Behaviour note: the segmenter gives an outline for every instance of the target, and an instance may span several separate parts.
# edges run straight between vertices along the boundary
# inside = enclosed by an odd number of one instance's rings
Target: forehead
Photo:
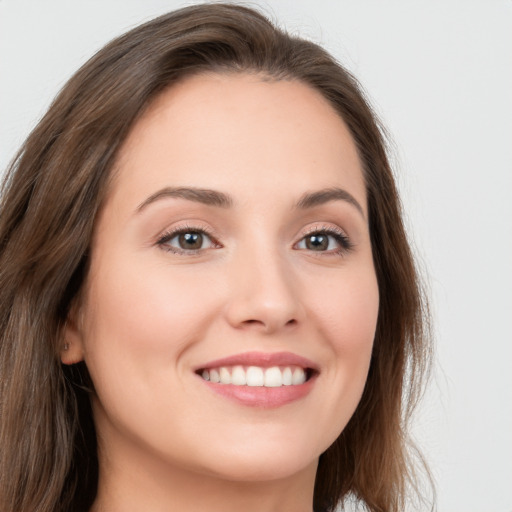
[[[365,187],[358,153],[350,133],[340,116],[319,92],[299,81],[269,80],[259,74],[200,74],[188,78],[166,90],[154,101],[132,129],[119,154],[112,193],[121,192],[143,200],[158,187],[170,186],[200,186],[206,188],[231,190],[241,196],[248,193],[269,195],[269,191],[279,191],[298,196],[308,189],[342,186],[349,189],[366,209]]]

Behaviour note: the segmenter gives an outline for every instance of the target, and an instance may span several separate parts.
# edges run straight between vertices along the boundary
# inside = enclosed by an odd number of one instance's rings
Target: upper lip
[[[290,352],[282,352],[268,353],[252,351],[233,355],[207,362],[196,368],[196,371],[204,369],[239,365],[242,366],[256,366],[265,368],[275,366],[298,366],[307,369],[318,371],[318,365],[306,358]]]

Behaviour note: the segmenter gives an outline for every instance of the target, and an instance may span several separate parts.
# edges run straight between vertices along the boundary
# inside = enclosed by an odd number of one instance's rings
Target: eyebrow
[[[201,203],[206,205],[227,208],[231,207],[233,205],[233,201],[230,196],[221,192],[209,189],[205,189],[192,187],[166,187],[153,194],[149,197],[137,207],[136,211],[140,212],[149,205],[161,199],[168,198],[180,198]]]
[[[364,218],[365,214],[361,205],[352,194],[345,190],[337,187],[332,187],[317,191],[305,193],[299,200],[295,206],[299,209],[307,209],[322,205],[328,202],[339,200],[344,201],[355,207]]]
[[[166,198],[179,198],[204,204],[210,206],[225,208],[229,208],[233,206],[234,201],[230,196],[222,192],[210,189],[197,188],[193,187],[166,187],[156,192],[150,196],[137,207],[136,212],[138,213],[154,202]],[[332,187],[313,192],[308,192],[302,195],[294,206],[302,210],[316,207],[331,201],[344,201],[355,207],[365,219],[364,210],[360,204],[350,193],[343,189],[336,187]]]

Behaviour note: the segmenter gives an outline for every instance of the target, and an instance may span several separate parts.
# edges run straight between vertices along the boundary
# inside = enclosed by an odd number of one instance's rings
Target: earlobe
[[[63,333],[60,351],[60,357],[63,364],[69,365],[77,363],[83,360],[84,353],[83,348],[83,337],[81,325],[81,322],[77,321],[79,314],[72,308],[69,314],[65,325],[63,329]]]
[[[62,348],[60,352],[60,356],[62,364],[71,365],[77,363],[83,360],[83,352],[81,347],[76,344],[71,344],[66,342]]]

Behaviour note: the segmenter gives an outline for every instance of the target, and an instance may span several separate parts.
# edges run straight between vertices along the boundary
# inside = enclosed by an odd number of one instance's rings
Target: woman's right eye
[[[202,250],[218,246],[206,232],[202,229],[180,229],[165,233],[160,237],[157,243],[160,246],[164,249],[179,254],[196,254]]]

